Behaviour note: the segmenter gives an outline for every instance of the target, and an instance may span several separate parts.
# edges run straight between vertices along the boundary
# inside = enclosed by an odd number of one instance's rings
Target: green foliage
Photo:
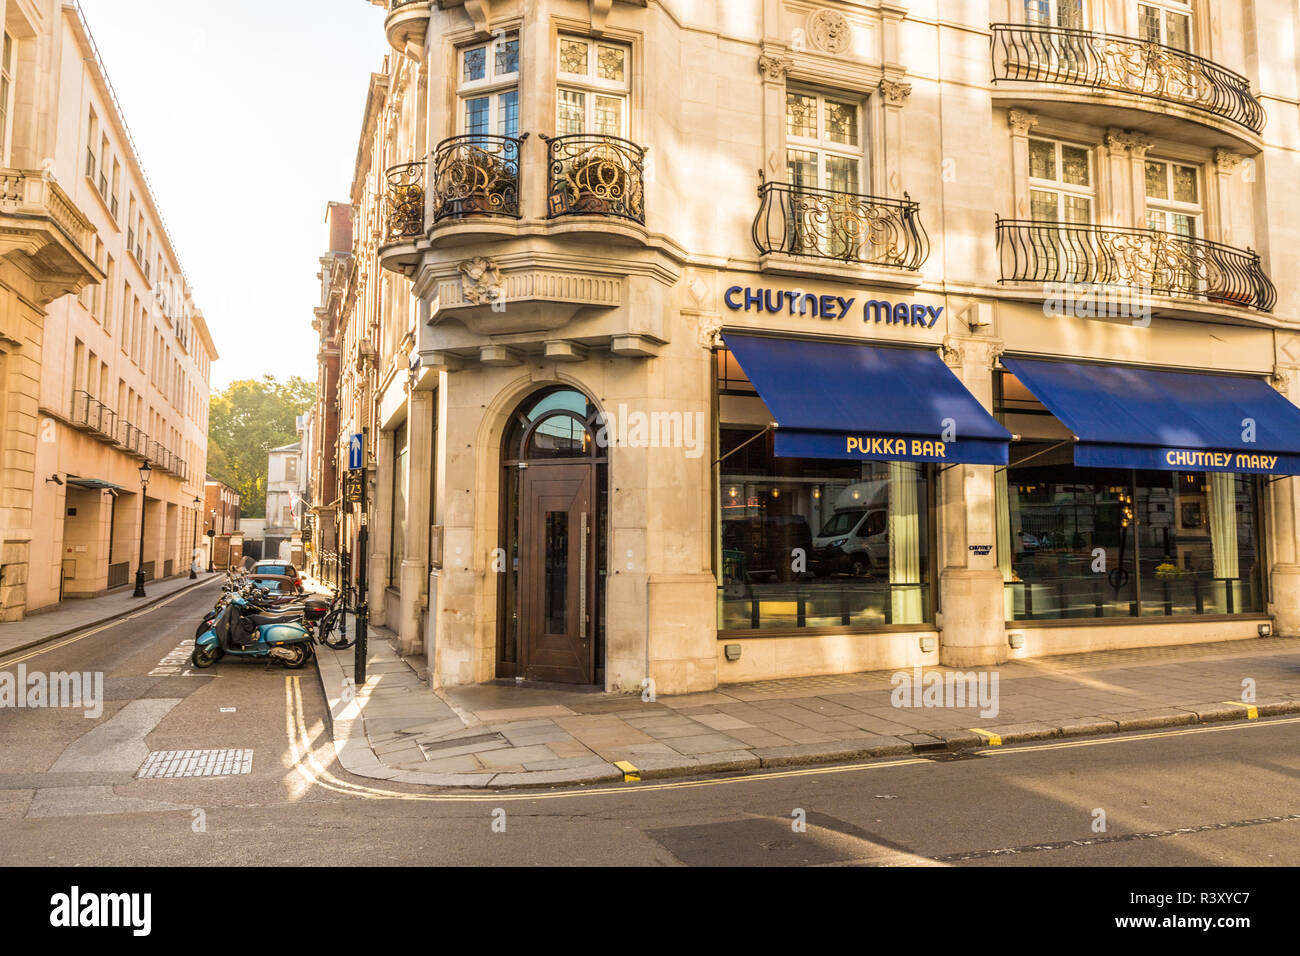
[[[270,449],[292,443],[297,439],[296,418],[315,403],[316,384],[295,375],[283,383],[268,375],[259,380],[234,381],[226,390],[213,395],[210,408],[208,474],[235,489],[241,496],[241,514],[248,517],[263,517],[266,499],[268,456]]]

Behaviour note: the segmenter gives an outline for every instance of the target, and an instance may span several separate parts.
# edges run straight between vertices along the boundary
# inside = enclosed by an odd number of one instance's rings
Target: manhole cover
[[[187,777],[211,777],[247,774],[251,772],[253,749],[216,749],[211,750],[162,751],[150,753],[136,775],[138,779],[180,778]]]

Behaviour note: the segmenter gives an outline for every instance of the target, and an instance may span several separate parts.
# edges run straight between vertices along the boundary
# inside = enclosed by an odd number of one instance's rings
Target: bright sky
[[[319,300],[318,259],[326,249],[326,202],[348,199],[370,72],[379,71],[388,46],[383,31],[384,9],[362,0],[80,0],[178,252],[221,357],[211,372],[214,392],[234,380],[271,374],[281,379],[296,374],[315,380],[317,339],[309,324]]]

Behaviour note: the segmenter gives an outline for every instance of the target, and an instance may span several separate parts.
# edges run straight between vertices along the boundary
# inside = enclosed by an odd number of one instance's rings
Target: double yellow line
[[[934,764],[930,759],[917,757],[834,766],[817,766],[721,778],[593,787],[558,791],[442,792],[434,794],[405,792],[348,782],[331,774],[314,750],[306,724],[299,676],[285,676],[286,730],[295,769],[306,783],[340,794],[368,799],[448,803],[492,803],[562,799],[575,797],[627,795],[676,790],[683,790],[757,782]],[[1256,722],[1220,724],[1112,738],[1087,738],[1005,749],[977,750],[980,755],[997,756],[1084,747],[1204,733],[1214,733],[1279,725],[1300,723],[1300,716],[1261,724]]]

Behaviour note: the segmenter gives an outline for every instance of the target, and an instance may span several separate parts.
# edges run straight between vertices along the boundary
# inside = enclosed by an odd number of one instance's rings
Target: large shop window
[[[998,562],[1006,585],[1006,619],[1017,620],[1247,614],[1263,613],[1265,607],[1260,498],[1262,479],[1256,475],[1214,471],[1152,470],[1077,466],[1074,461],[1076,438],[1011,372],[1000,372],[995,385],[995,411],[1006,426],[1024,438],[1012,444],[1009,468],[997,471]]]
[[[789,629],[920,624],[931,619],[930,517],[932,508],[929,466],[911,462],[863,462],[774,457],[772,435],[750,427],[723,424],[720,428],[719,514],[721,556],[719,630]]]

